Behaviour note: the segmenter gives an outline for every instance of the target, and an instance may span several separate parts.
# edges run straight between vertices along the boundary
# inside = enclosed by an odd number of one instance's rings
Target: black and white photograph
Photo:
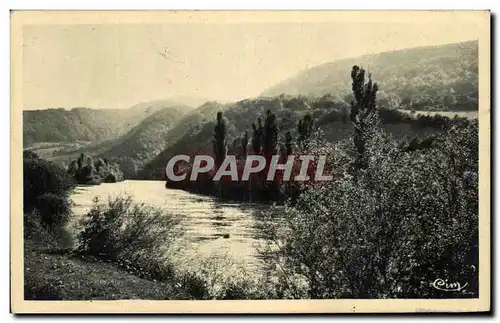
[[[398,312],[388,301],[429,302],[430,306],[401,304],[403,311],[486,311],[490,306],[490,13],[486,11],[299,12],[184,11],[144,12],[34,12],[11,12],[12,35],[11,242],[14,311],[62,312],[69,305],[72,312],[89,312],[93,306],[103,306],[103,312],[176,312],[172,301],[185,309],[210,300],[201,312],[214,310],[228,301],[299,301],[285,311],[281,305],[244,305],[253,312],[300,311],[345,312]],[[139,308],[108,301],[145,301],[158,310]],[[362,302],[377,300],[377,309]]]

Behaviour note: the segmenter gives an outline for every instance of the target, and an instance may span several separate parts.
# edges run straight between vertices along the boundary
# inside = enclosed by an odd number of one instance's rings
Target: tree
[[[63,198],[67,198],[72,190],[75,186],[75,180],[65,170],[56,164],[46,160],[38,158],[35,154],[24,154],[23,163],[23,209],[24,213],[30,213],[35,208],[40,209],[41,202],[38,198],[45,194],[52,194]]]
[[[248,133],[246,130],[241,140],[242,152],[244,158],[246,158],[248,151]]]
[[[299,119],[298,128],[298,132],[299,134],[298,139],[299,145],[300,145],[302,149],[308,149],[308,145],[307,142],[310,137],[311,137],[313,125],[313,120],[310,114],[306,114],[300,121]]]
[[[78,184],[83,184],[98,185],[102,182],[113,183],[118,182],[123,180],[123,173],[120,169],[118,164],[109,162],[106,158],[98,158],[94,164],[92,157],[82,153],[79,158],[71,162],[67,169],[67,173],[73,177]]]
[[[106,165],[103,159],[102,158],[98,158],[94,165],[97,172],[99,172],[103,170],[103,168],[106,168]]]
[[[84,165],[85,160],[86,162],[86,158],[84,154],[84,153],[81,153],[78,159],[77,158],[78,169],[81,169]]]
[[[78,170],[78,164],[77,160],[73,160],[70,164],[67,169],[67,173],[74,176]]]
[[[353,124],[354,130],[353,140],[356,148],[356,156],[354,164],[354,170],[355,174],[359,170],[367,167],[367,163],[365,151],[366,149],[366,143],[371,131],[378,122],[378,113],[376,103],[376,94],[378,90],[378,86],[377,83],[372,83],[371,76],[369,73],[367,84],[365,81],[365,70],[355,65],[352,69],[351,75],[352,81],[352,90],[354,95],[354,99],[351,103],[351,113],[350,117]]]
[[[213,149],[215,157],[215,164],[217,168],[221,165],[225,158],[227,154],[227,124],[225,119],[222,114],[222,112],[217,112],[217,123],[214,129]]]
[[[289,156],[293,154],[293,144],[292,139],[293,139],[290,132],[287,132],[285,136],[285,143],[286,155]]]
[[[272,155],[277,154],[278,140],[278,127],[276,123],[276,115],[269,110],[267,110],[266,117],[264,127],[264,145],[263,149],[264,155],[266,159],[270,159]]]
[[[277,154],[278,150],[278,137],[279,133],[277,124],[276,123],[276,115],[269,110],[267,110],[265,122],[264,127],[264,143],[263,150],[264,156],[266,160],[266,164],[269,165],[273,155]],[[277,194],[279,191],[279,183],[275,178],[269,186],[264,180],[264,187],[266,187],[270,190],[268,192],[272,194]],[[276,195],[273,197],[271,194],[271,199],[276,199]]]

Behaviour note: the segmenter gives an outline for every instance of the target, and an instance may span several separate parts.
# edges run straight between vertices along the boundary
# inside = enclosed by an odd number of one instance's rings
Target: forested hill
[[[114,138],[124,133],[133,120],[126,115],[118,110],[97,110],[86,108],[76,108],[69,110],[61,109],[34,110],[32,111],[23,111],[23,138],[25,147],[38,142],[53,142],[106,140]]]
[[[24,148],[36,143],[51,142],[74,142],[78,141],[97,142],[115,139],[124,134],[138,124],[147,117],[164,108],[180,104],[168,101],[151,101],[138,104],[130,108],[122,110],[104,109],[76,108],[68,110],[62,108],[56,109],[37,110],[23,111],[23,134]],[[192,108],[186,106],[187,111]]]
[[[478,41],[473,41],[436,46],[423,47],[387,52],[335,61],[310,68],[264,91],[263,96],[276,96],[282,94],[319,97],[329,94],[334,96],[336,101],[341,100],[349,101],[351,79],[349,74],[345,72],[347,66],[360,65],[375,76],[380,88],[377,98],[380,105],[416,110],[441,111],[451,110],[460,111],[477,109],[478,87]]]
[[[317,98],[313,99],[304,97],[281,96],[273,98],[262,97],[226,104],[208,103],[183,117],[175,126],[166,133],[167,140],[163,151],[148,163],[138,173],[137,179],[162,179],[164,169],[169,159],[178,154],[212,154],[213,148],[212,143],[217,112],[221,110],[227,121],[228,137],[228,154],[238,153],[242,136],[246,130],[252,138],[252,124],[260,117],[263,121],[268,109],[276,115],[276,122],[278,127],[280,144],[284,142],[285,132],[290,131],[293,138],[297,139],[297,124],[307,114],[311,115],[315,124],[315,129],[321,129],[327,141],[336,142],[350,138],[353,130],[349,114],[349,106],[344,102],[333,101],[330,97]],[[442,131],[444,123],[450,120],[441,116],[416,115],[395,109],[381,108],[380,113],[381,127],[402,141],[423,140],[429,136]]]
[[[100,154],[100,157],[106,158],[118,163],[127,178],[135,175],[136,171],[141,168],[147,162],[159,154],[165,147],[170,139],[169,131],[191,107],[180,105],[176,105],[157,111],[143,120],[136,126],[118,139],[114,141],[110,147]]]

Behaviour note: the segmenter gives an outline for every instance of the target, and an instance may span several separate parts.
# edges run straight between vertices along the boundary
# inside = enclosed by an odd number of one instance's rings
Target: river
[[[94,197],[98,197],[100,201],[106,201],[110,198],[121,196],[131,196],[134,202],[162,208],[166,212],[181,216],[185,233],[181,239],[183,243],[183,248],[176,257],[179,259],[184,258],[190,258],[201,262],[205,257],[212,256],[223,258],[240,265],[250,274],[261,269],[263,264],[255,247],[262,246],[263,242],[259,228],[261,213],[269,209],[268,205],[249,203],[232,203],[222,202],[212,197],[194,194],[182,190],[166,189],[163,181],[125,181],[118,183],[107,183],[96,186],[77,187],[71,198],[75,204],[73,211],[76,219],[86,213],[92,206]]]

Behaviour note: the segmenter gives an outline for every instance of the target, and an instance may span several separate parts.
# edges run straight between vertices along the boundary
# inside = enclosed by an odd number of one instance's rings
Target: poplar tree
[[[227,126],[226,121],[221,112],[217,112],[217,123],[214,128],[213,141],[212,139],[213,145],[213,149],[215,157],[215,164],[217,168],[221,165],[225,158],[227,154]]]
[[[263,149],[264,155],[266,159],[271,158],[271,156],[277,153],[278,141],[278,127],[276,123],[276,116],[268,109],[266,116],[264,127],[264,145]]]
[[[258,127],[254,122],[252,125],[253,132],[252,137],[252,147],[254,154],[258,154],[257,155],[261,153],[263,138],[263,132],[262,119],[258,117]]]
[[[246,158],[248,151],[248,133],[246,130],[242,138],[241,139],[242,153],[244,158]]]
[[[356,150],[356,155],[354,165],[354,169],[355,175],[359,170],[367,167],[366,150],[366,143],[370,135],[370,131],[378,124],[378,110],[376,104],[376,94],[378,90],[378,84],[371,81],[371,74],[368,75],[368,82],[365,82],[365,70],[355,65],[352,69],[351,75],[352,81],[352,90],[354,95],[354,99],[351,103],[351,109],[350,118],[354,128],[353,139]]]

